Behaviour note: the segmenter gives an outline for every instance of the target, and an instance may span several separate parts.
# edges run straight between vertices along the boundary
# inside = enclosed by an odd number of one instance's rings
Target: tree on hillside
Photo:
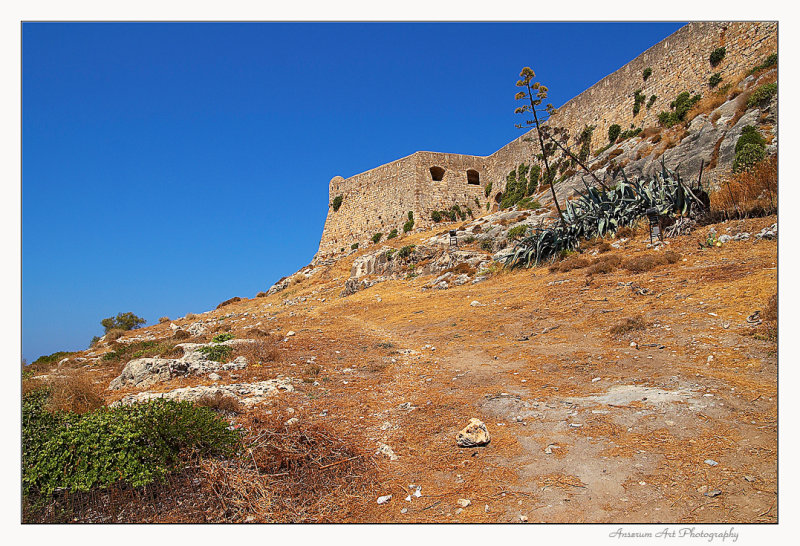
[[[540,83],[532,81],[535,76],[534,71],[529,67],[524,67],[520,74],[520,78],[515,85],[526,89],[518,92],[515,97],[516,100],[527,100],[529,103],[515,109],[515,113],[524,114],[528,112],[534,119],[527,119],[524,125],[516,124],[516,128],[527,128],[533,124],[535,127],[541,151],[541,157],[544,163],[546,179],[549,183],[552,195],[561,223],[566,227],[562,211],[555,192],[553,182],[554,174],[551,168],[549,158],[554,152],[554,147],[550,142],[546,145],[543,133],[545,129],[541,124],[539,113],[549,117],[554,111],[552,104],[548,104],[544,109],[536,108],[547,98],[548,88]]]
[[[526,88],[516,94],[515,100],[527,100],[528,104],[516,108],[515,113],[525,114],[527,111],[534,119],[527,119],[524,124],[517,124],[516,128],[529,129],[532,124],[535,128],[541,152],[541,158],[545,166],[545,173],[544,180],[549,184],[552,196],[562,224],[564,225],[563,215],[554,188],[554,183],[556,175],[556,169],[549,159],[558,149],[587,172],[603,189],[608,189],[586,165],[585,161],[588,157],[592,131],[595,127],[587,126],[578,138],[578,144],[582,147],[578,154],[574,154],[568,147],[569,131],[564,128],[558,127],[552,128],[541,124],[548,120],[555,110],[552,104],[547,104],[545,108],[538,108],[547,97],[548,88],[539,82],[532,82],[535,74],[530,67],[524,67],[519,75],[521,79],[517,81],[516,86]]]
[[[111,329],[132,330],[138,328],[146,324],[146,320],[137,316],[131,312],[120,313],[115,317],[109,317],[102,320],[101,324],[104,328],[104,333],[108,333]]]

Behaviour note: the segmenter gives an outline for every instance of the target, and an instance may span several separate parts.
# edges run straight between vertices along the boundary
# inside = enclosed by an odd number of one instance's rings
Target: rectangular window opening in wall
[[[479,173],[475,170],[469,169],[471,170],[467,170],[467,180],[468,184],[473,185],[480,185],[480,180]]]

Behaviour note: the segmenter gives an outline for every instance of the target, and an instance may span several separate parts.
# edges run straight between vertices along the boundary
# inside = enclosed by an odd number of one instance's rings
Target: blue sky
[[[419,150],[488,155],[517,136],[514,94],[519,69],[529,64],[550,90],[549,100],[557,107],[679,28],[684,23],[93,23],[24,23],[22,33],[22,258],[23,356],[29,361],[56,351],[85,349],[93,335],[101,335],[100,319],[130,310],[154,324],[160,316],[177,317],[210,309],[232,296],[250,297],[308,263],[316,252],[328,207],[327,182],[335,175],[350,176]]]

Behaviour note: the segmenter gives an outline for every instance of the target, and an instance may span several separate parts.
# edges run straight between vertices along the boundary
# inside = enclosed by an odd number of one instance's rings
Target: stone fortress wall
[[[669,104],[682,92],[706,94],[710,74],[719,72],[724,82],[751,69],[777,50],[777,22],[699,22],[686,25],[560,107],[548,123],[566,128],[574,138],[588,125],[595,125],[591,149],[598,149],[607,143],[608,128],[615,123],[624,129],[658,126],[658,113],[669,109]],[[418,152],[346,179],[338,176],[331,180],[329,188],[330,204],[337,196],[342,195],[342,205],[336,212],[330,205],[316,260],[347,253],[354,242],[364,247],[376,232],[386,235],[394,228],[401,232],[409,211],[414,211],[415,228],[430,228],[432,211],[448,209],[454,204],[472,208],[475,217],[486,212],[485,188],[491,181],[493,190],[487,200],[495,206],[504,190],[506,174],[521,163],[531,163],[533,154],[538,153],[538,144],[523,140],[534,135],[530,131],[486,157],[434,152]],[[657,97],[650,109],[643,104],[637,116],[633,116],[634,94],[639,89],[648,101],[652,94]],[[710,66],[709,55],[714,49],[725,46],[725,58],[715,67]],[[645,68],[651,68],[652,73],[646,81],[642,78]]]

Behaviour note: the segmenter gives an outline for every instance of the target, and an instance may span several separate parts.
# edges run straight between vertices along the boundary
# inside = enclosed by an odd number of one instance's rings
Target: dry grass
[[[719,188],[710,194],[711,212],[714,217],[726,219],[768,215],[777,212],[778,182],[777,155],[773,155],[757,164],[748,171],[729,176],[720,181]]]
[[[632,272],[637,273],[645,272],[662,265],[673,264],[677,262],[681,259],[681,255],[673,251],[665,251],[663,252],[655,252],[643,254],[630,258],[622,263],[622,267]]]
[[[188,331],[184,330],[176,330],[173,335],[171,339],[178,340],[185,340],[191,337],[191,335]]]
[[[552,273],[557,272],[564,273],[576,269],[580,269],[588,266],[592,263],[589,259],[579,254],[572,254],[564,259],[550,266],[548,270]]]
[[[231,359],[241,356],[246,358],[250,366],[257,366],[272,362],[280,361],[280,354],[276,345],[278,340],[274,336],[270,336],[251,343],[243,343],[235,345]]]
[[[445,270],[443,273],[451,272],[455,275],[468,274],[466,275],[472,276],[476,273],[476,269],[465,262],[462,262],[455,266]]]
[[[48,410],[53,411],[63,411],[77,413],[84,413],[98,408],[104,405],[104,401],[100,393],[100,389],[83,373],[77,371],[66,373],[62,375],[52,376],[44,380],[28,380],[32,382],[26,387],[23,381],[23,394],[44,386],[49,388],[51,393],[48,403]]]
[[[243,300],[242,299],[241,297],[234,297],[220,303],[215,309],[219,309],[223,307]]]
[[[242,410],[242,406],[237,397],[232,395],[221,392],[217,392],[213,394],[208,393],[203,395],[197,400],[196,404],[201,406],[206,407],[225,413],[240,413]]]
[[[166,316],[163,316],[158,319],[160,324],[170,322],[170,318]]]
[[[778,334],[778,294],[776,293],[770,297],[764,310],[761,315],[762,323],[753,332],[753,337],[766,341],[776,343]]]
[[[113,342],[117,340],[124,335],[127,331],[120,329],[110,329],[105,335],[104,341],[109,342]]]
[[[617,254],[598,257],[586,270],[587,275],[602,274],[610,273],[616,269],[621,262],[621,258]]]
[[[230,522],[326,522],[343,521],[349,513],[356,512],[361,504],[374,496],[372,490],[377,477],[376,466],[367,450],[357,447],[364,441],[353,438],[341,438],[331,430],[319,425],[297,428],[288,428],[280,424],[280,419],[272,415],[267,422],[262,415],[248,415],[244,426],[249,432],[246,453],[236,461],[208,461],[204,466],[203,490],[218,502],[219,507],[211,520]]]
[[[620,336],[633,331],[643,330],[648,326],[641,315],[636,316],[627,318],[623,321],[615,325],[610,329],[610,333],[615,336]]]

